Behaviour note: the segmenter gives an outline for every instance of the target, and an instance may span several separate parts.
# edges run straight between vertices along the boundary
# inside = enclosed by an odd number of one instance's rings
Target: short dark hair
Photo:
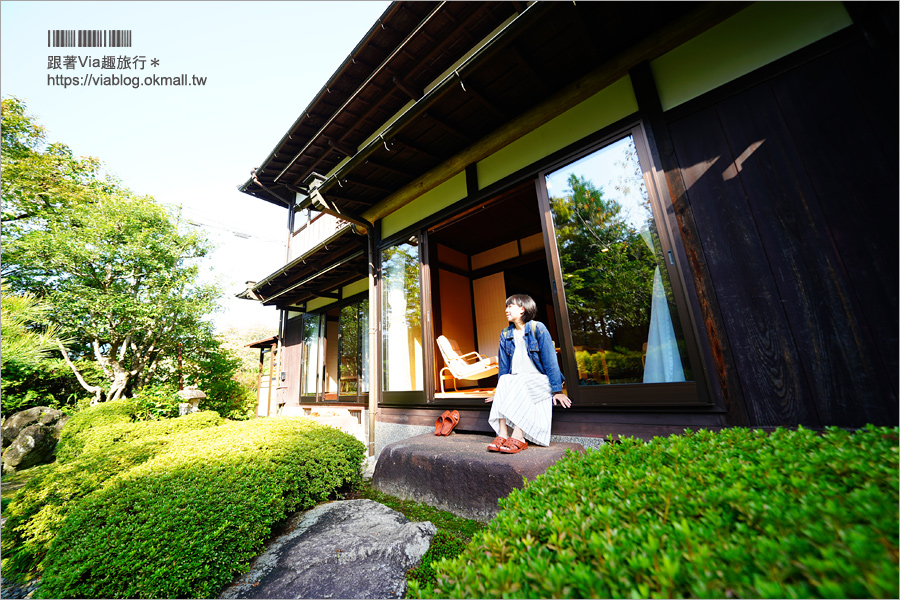
[[[510,304],[514,304],[520,307],[524,310],[523,319],[523,323],[535,319],[537,315],[537,306],[534,300],[530,296],[522,294],[514,294],[506,300],[505,306],[509,306]]]

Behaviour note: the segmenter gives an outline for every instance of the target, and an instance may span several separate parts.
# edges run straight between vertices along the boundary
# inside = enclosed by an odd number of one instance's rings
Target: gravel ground
[[[0,576],[0,596],[4,599],[10,599],[31,598],[41,580],[38,579],[21,585],[10,582],[8,582]]]
[[[0,598],[5,599],[12,599],[31,598],[33,593],[40,583],[39,579],[33,580],[24,584],[17,584],[13,582],[9,582],[0,575]],[[6,518],[0,518],[0,532],[5,522]]]

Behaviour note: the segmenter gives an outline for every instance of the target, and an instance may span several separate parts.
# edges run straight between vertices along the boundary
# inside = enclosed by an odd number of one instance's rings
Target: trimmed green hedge
[[[30,481],[16,495],[14,499],[4,510],[4,514],[8,519],[3,528],[2,543],[2,568],[4,578],[16,581],[28,579],[40,573],[47,551],[70,510],[81,499],[103,486],[107,480],[128,469],[153,457],[165,446],[165,440],[161,438],[152,438],[139,443],[124,446],[108,448],[96,453],[88,453],[80,459],[64,464],[58,462],[44,466],[41,474]]]
[[[118,444],[125,444],[157,436],[166,437],[189,431],[194,431],[218,426],[226,422],[216,411],[201,411],[179,417],[154,421],[122,422],[109,425],[96,426],[82,431],[77,438],[77,443],[67,444],[64,454],[57,456],[58,462],[66,463],[82,455],[73,453],[77,446],[81,446],[81,452],[94,452]]]
[[[898,429],[868,427],[852,434],[832,427],[823,436],[810,431],[728,429],[718,433],[703,431],[644,442],[629,439],[580,456],[574,453],[501,502],[501,511],[484,532],[478,533],[460,557],[439,563],[436,587],[410,585],[409,597],[490,598],[752,597],[761,598],[857,597],[898,598]]]
[[[23,579],[41,572],[47,550],[66,516],[76,501],[90,494],[104,485],[106,481],[122,472],[146,461],[163,451],[176,433],[192,431],[220,425],[224,420],[215,412],[200,412],[169,420],[133,423],[124,421],[128,416],[127,401],[119,401],[109,407],[101,404],[81,412],[70,420],[62,430],[68,442],[65,458],[47,466],[17,494],[16,499],[3,513],[8,517],[2,536],[3,570],[5,578]],[[68,428],[75,421],[74,432]]]
[[[104,485],[70,507],[43,562],[43,580],[36,596],[47,598],[86,597],[124,597],[147,598],[214,597],[239,574],[245,571],[272,532],[272,526],[294,511],[309,508],[327,499],[336,489],[358,480],[366,448],[358,440],[336,429],[317,424],[309,420],[277,417],[239,422],[171,436],[168,446],[154,457],[107,480]],[[134,442],[109,447],[133,446]]]
[[[134,407],[129,399],[121,399],[116,401],[100,403],[92,407],[87,407],[73,415],[65,425],[61,433],[55,452],[58,462],[65,462],[74,458],[83,451],[85,444],[81,434],[85,431],[92,428],[124,423],[134,422]]]

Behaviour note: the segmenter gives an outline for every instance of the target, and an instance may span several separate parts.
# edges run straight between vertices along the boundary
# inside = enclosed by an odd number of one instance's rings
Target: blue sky
[[[20,2],[3,0],[0,9],[0,94],[25,100],[30,114],[49,131],[49,140],[67,143],[77,155],[95,156],[137,193],[152,195],[163,203],[182,206],[186,217],[200,223],[218,249],[204,266],[205,277],[218,278],[226,289],[225,311],[215,317],[218,327],[264,325],[277,327],[276,309],[233,298],[247,280],[260,279],[284,263],[286,211],[241,193],[236,189],[263,160],[390,3],[386,2]],[[48,29],[131,29],[132,48],[47,48]],[[115,86],[65,87],[48,84],[48,76],[113,76],[198,76],[208,78],[204,86]],[[82,58],[145,56],[144,70],[104,70],[80,65]],[[75,69],[48,70],[48,57],[77,56]]]

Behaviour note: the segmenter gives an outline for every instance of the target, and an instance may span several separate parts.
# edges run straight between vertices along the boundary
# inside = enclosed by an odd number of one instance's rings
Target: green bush
[[[44,572],[38,595],[46,598],[83,597],[141,597],[145,598],[214,597],[238,574],[244,571],[270,535],[274,525],[296,510],[307,509],[327,499],[339,487],[358,481],[365,450],[361,442],[340,431],[305,419],[275,418],[236,422],[172,437],[169,445],[154,457],[123,472],[70,508],[44,560]]]
[[[91,428],[122,423],[133,422],[135,409],[131,401],[127,399],[116,400],[116,401],[100,403],[92,407],[86,407],[72,416],[62,429],[59,442],[56,447],[57,460],[63,462],[70,460],[80,454],[84,448],[84,442],[81,433]]]
[[[418,597],[619,598],[623,597],[898,598],[898,429],[869,427],[852,434],[832,427],[823,436],[810,431],[728,429],[718,433],[702,431],[645,443],[629,439],[580,456],[574,453],[501,502],[501,512],[458,558],[439,563],[436,586],[411,589]]]
[[[80,385],[69,367],[60,359],[46,359],[36,364],[30,364],[11,361],[4,364],[2,372],[2,411],[5,416],[37,406],[47,406],[59,409],[71,409],[79,398],[88,394]]]
[[[626,348],[617,347],[612,351],[606,353],[606,360],[610,378],[614,382],[618,383],[631,382],[640,382],[643,374],[642,353],[640,350],[630,350]]]
[[[2,544],[4,577],[22,580],[39,572],[48,548],[68,513],[78,500],[87,496],[104,485],[109,479],[159,454],[173,438],[175,434],[218,426],[224,421],[216,412],[200,412],[174,419],[152,422],[121,422],[120,406],[101,410],[91,409],[99,426],[79,429],[77,440],[80,452],[48,466],[22,489],[8,509]]]
[[[221,425],[225,420],[215,411],[202,411],[175,418],[153,421],[143,421],[97,426],[82,431],[78,437],[79,443],[82,447],[82,452],[92,452],[121,443],[125,444],[144,440],[152,437],[163,436],[170,436],[187,431],[193,431]],[[61,458],[57,458],[61,462],[67,462],[75,458],[70,453]]]
[[[138,443],[105,448],[100,451],[86,454],[64,465],[58,462],[43,466],[41,474],[31,480],[18,492],[13,500],[3,511],[8,520],[3,527],[2,544],[2,569],[4,578],[20,582],[39,574],[49,547],[70,510],[77,502],[103,486],[107,480],[132,467],[151,458],[160,451],[166,442],[161,438],[152,438]]]
[[[131,400],[136,417],[142,420],[154,420],[178,417],[179,413],[178,403],[184,402],[177,397],[177,389],[172,385],[158,384],[143,388],[133,396]]]

